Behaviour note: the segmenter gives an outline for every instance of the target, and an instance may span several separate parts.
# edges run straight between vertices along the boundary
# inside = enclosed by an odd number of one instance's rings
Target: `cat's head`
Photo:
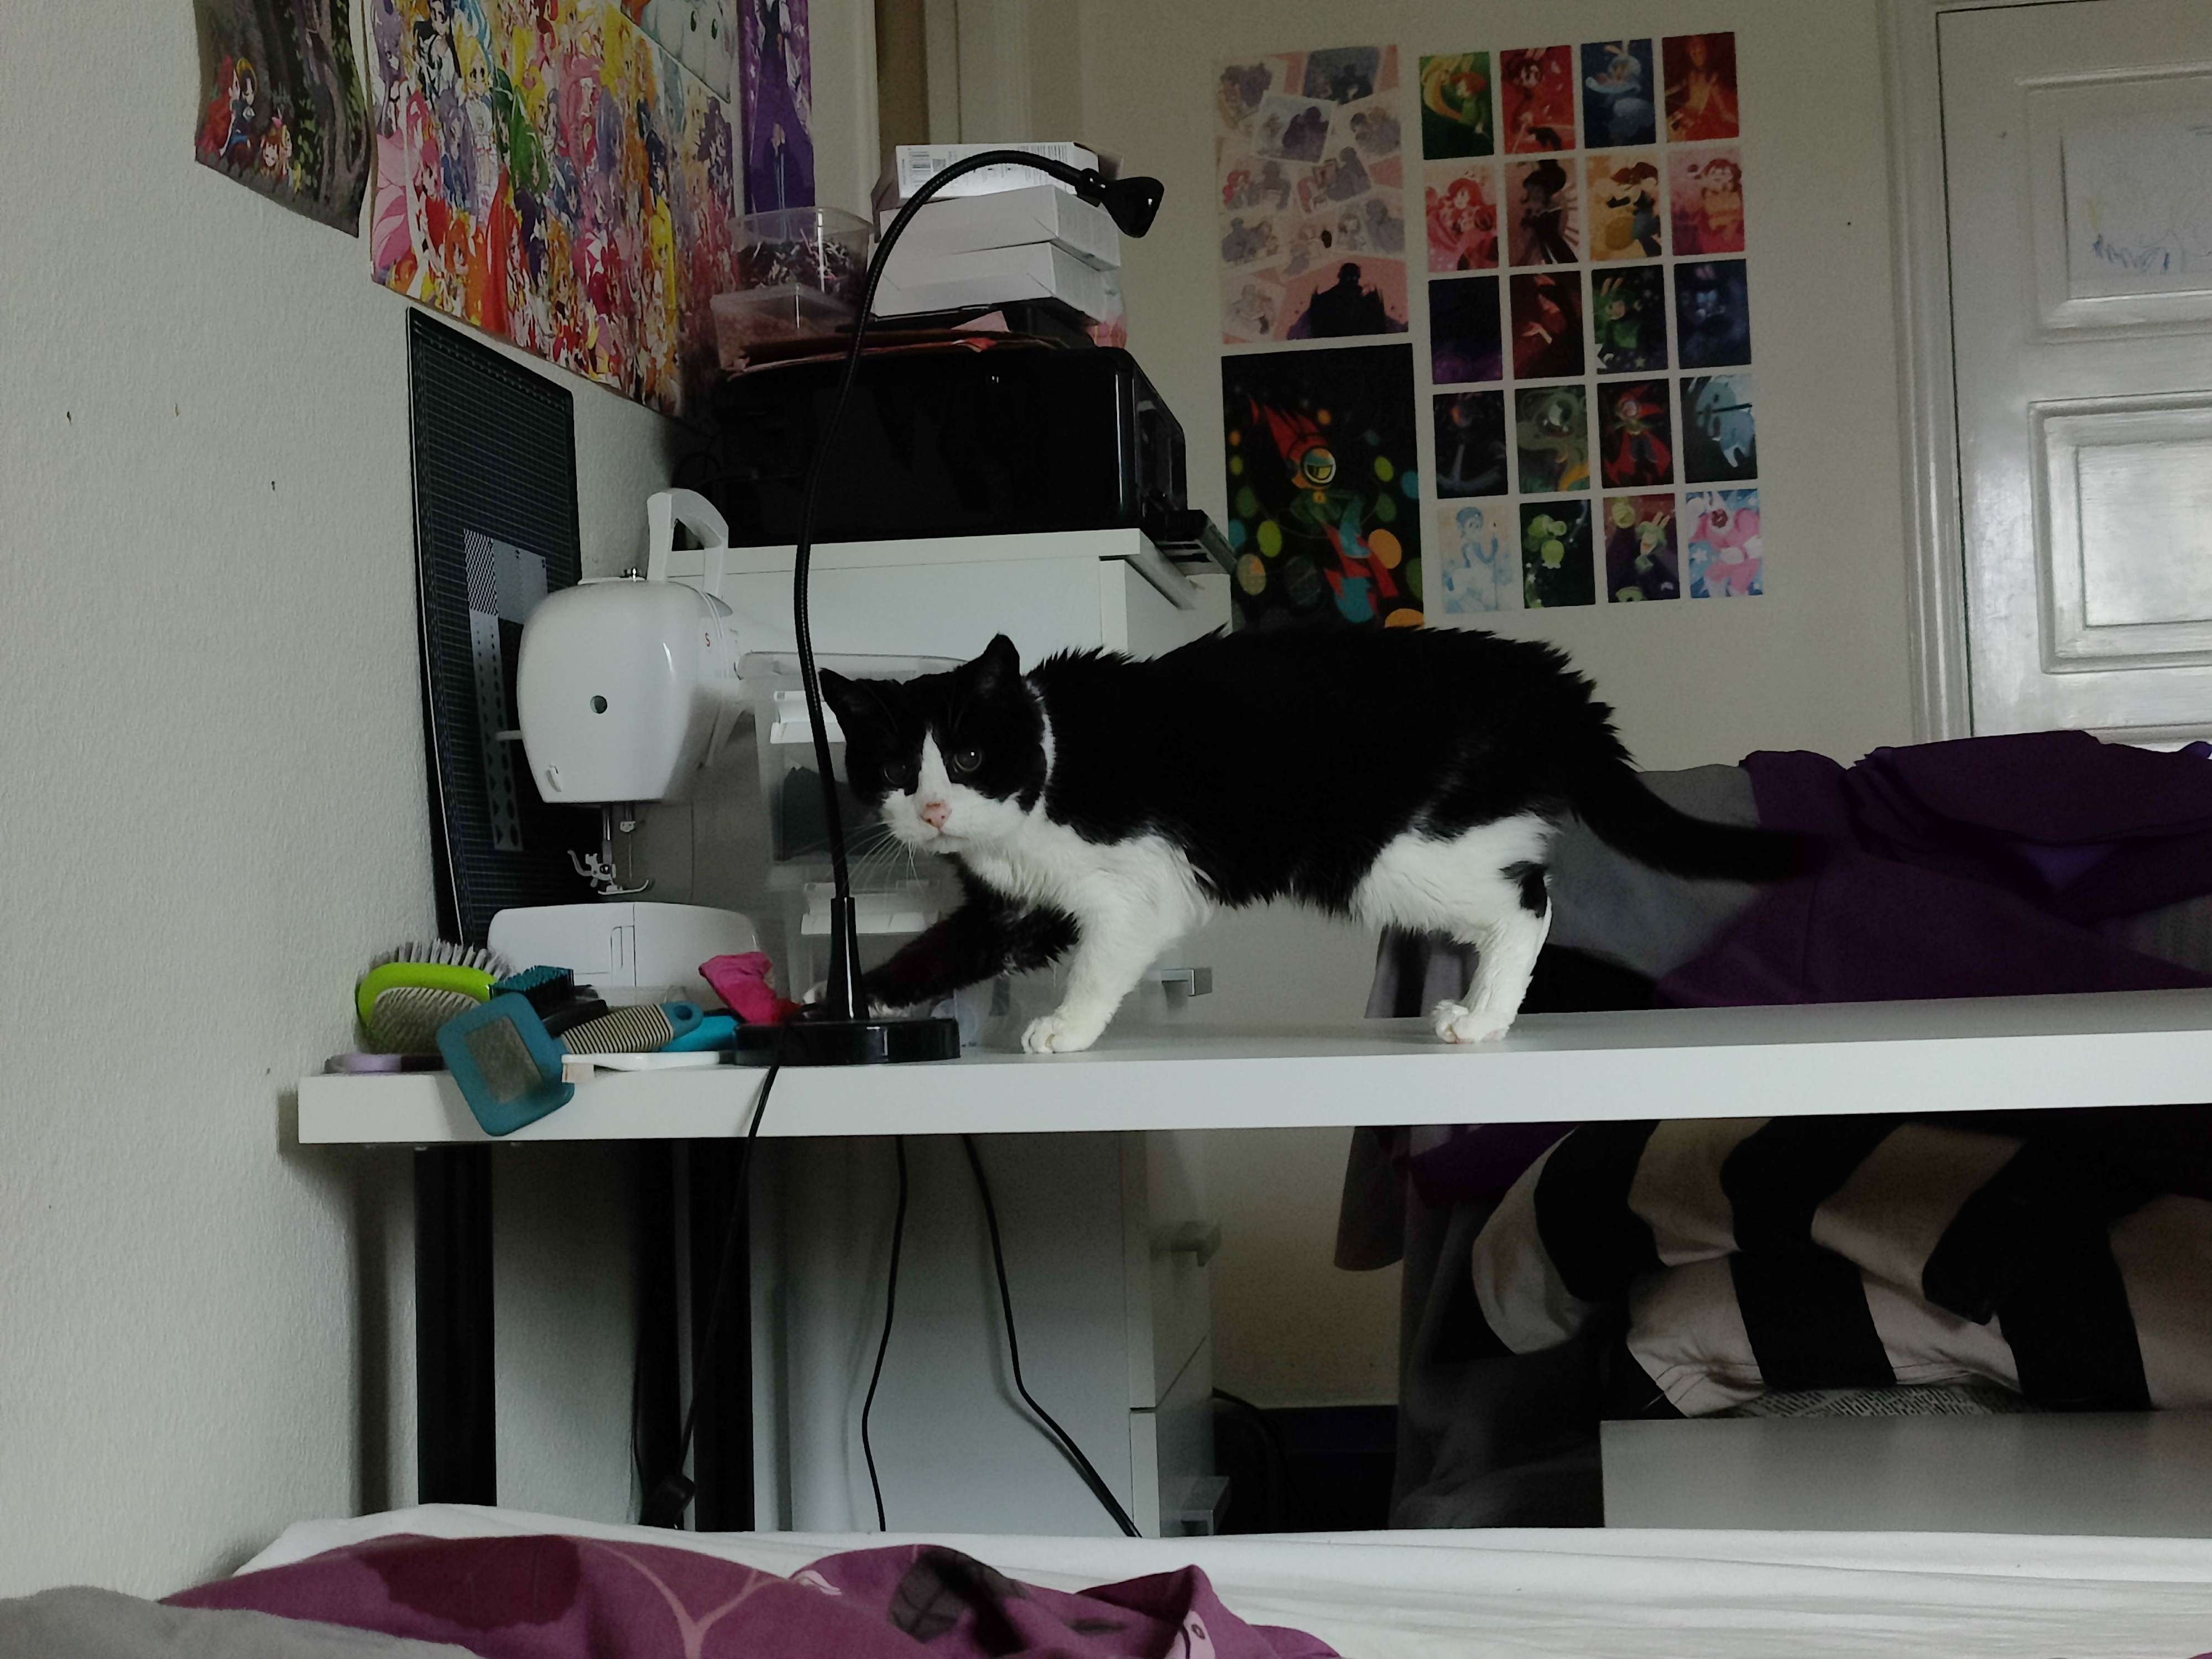
[[[1020,831],[1045,784],[1047,768],[1045,721],[1039,701],[1024,677],[1015,647],[1000,635],[976,659],[947,672],[903,681],[850,679],[826,671],[819,675],[823,696],[846,735],[847,779],[855,797],[876,811],[896,839],[915,848],[948,853],[1004,842]]]

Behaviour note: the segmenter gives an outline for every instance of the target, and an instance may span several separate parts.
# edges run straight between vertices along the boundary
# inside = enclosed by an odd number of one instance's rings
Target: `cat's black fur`
[[[1771,880],[1804,868],[1808,850],[1795,837],[1693,820],[1658,800],[1638,780],[1591,684],[1553,647],[1466,630],[1358,631],[1251,631],[1210,637],[1147,661],[1096,651],[1054,655],[1023,676],[1014,647],[1001,635],[981,657],[951,672],[901,683],[854,681],[824,673],[823,690],[847,735],[848,781],[866,805],[912,788],[924,733],[946,755],[973,750],[980,763],[961,781],[985,794],[1030,807],[1042,792],[1046,816],[1097,844],[1156,833],[1183,850],[1208,897],[1229,908],[1290,897],[1342,915],[1379,851],[1405,832],[1443,841],[1474,827],[1531,811],[1555,823],[1573,814],[1617,849],[1653,867],[1686,876]],[[867,976],[867,993],[879,1004],[912,1006],[1002,970],[1043,966],[1077,940],[1070,916],[1010,901],[962,868],[969,902]],[[1526,907],[1540,915],[1546,902],[1541,866],[1513,868]]]

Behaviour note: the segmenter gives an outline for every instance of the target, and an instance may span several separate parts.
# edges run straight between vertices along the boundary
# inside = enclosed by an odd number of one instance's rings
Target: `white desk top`
[[[775,1137],[1304,1127],[1846,1114],[2191,1103],[2212,1099],[2212,989],[2039,998],[1526,1017],[1500,1044],[1459,1048],[1437,1042],[1420,1021],[1358,1021],[1320,1027],[1147,1027],[1113,1032],[1086,1054],[1049,1057],[988,1052],[927,1066],[789,1069],[781,1076],[761,1133]],[[602,1075],[580,1086],[571,1103],[510,1137],[514,1140],[720,1138],[742,1133],[763,1074],[727,1066],[708,1070]],[[300,1085],[299,1133],[303,1144],[444,1144],[485,1139],[448,1077],[434,1073],[386,1076],[314,1075]]]

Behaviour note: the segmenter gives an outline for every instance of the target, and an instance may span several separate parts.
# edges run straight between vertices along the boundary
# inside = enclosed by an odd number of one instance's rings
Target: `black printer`
[[[1204,515],[1188,509],[1183,432],[1132,356],[1121,349],[1072,348],[1013,336],[981,345],[973,337],[919,347],[870,351],[863,361],[817,512],[817,539],[826,542],[1139,527],[1162,546],[1194,545],[1205,536]],[[732,545],[776,545],[795,541],[804,485],[845,367],[841,356],[759,365],[720,382],[714,392],[712,448],[685,468],[685,481],[707,492],[727,518]]]

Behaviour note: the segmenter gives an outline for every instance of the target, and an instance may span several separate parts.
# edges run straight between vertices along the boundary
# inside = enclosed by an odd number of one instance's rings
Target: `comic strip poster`
[[[201,70],[200,111],[193,151],[197,161],[319,222],[356,234],[372,155],[368,125],[356,72],[349,0],[194,0]]]
[[[1396,47],[1363,46],[1266,55],[1222,65],[1217,77],[1214,115],[1224,343],[1244,344],[1401,333],[1408,328],[1403,114]]]
[[[749,212],[816,204],[815,158],[811,131],[810,0],[730,0],[741,9],[738,69],[744,142],[744,200]]]
[[[618,9],[589,0],[371,0],[377,184],[370,225],[372,269],[378,282],[667,414],[683,413],[714,366],[710,298],[735,284],[736,137],[726,105]]]
[[[1229,518],[1224,532],[1236,555],[1234,592],[1241,618],[1248,625],[1330,617],[1352,626],[1419,626],[1422,620],[1420,506],[1412,348],[1396,343],[1304,352],[1237,354],[1221,362]]]

